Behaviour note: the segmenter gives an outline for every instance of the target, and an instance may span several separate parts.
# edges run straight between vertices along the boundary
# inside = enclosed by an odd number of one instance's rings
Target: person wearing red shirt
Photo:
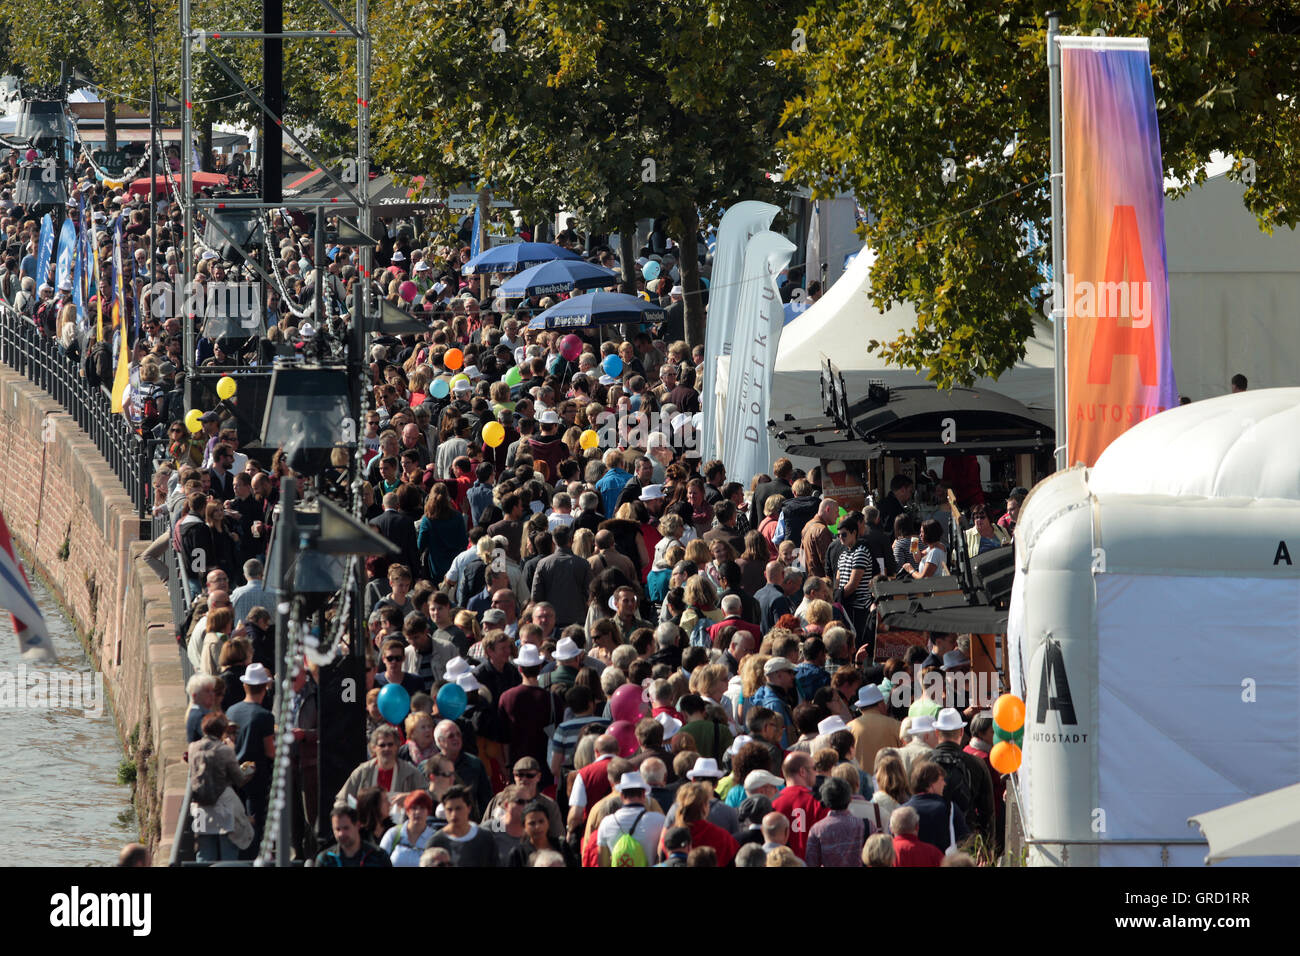
[[[890,829],[893,834],[896,867],[937,867],[942,865],[944,855],[937,847],[919,838],[919,816],[913,807],[900,806],[890,815]]]
[[[773,802],[772,809],[786,816],[790,823],[789,847],[802,861],[805,857],[808,834],[813,825],[829,814],[828,809],[816,800],[810,788],[817,778],[812,757],[806,753],[796,751],[788,754],[783,763],[782,770],[786,785]]]
[[[717,855],[717,867],[724,867],[731,863],[739,848],[737,841],[725,830],[706,819],[710,804],[711,790],[707,785],[698,783],[687,783],[678,790],[676,819],[670,825],[684,827],[690,831],[692,848],[707,846],[713,848]],[[668,853],[664,847],[661,834],[659,852],[661,857],[667,858]],[[663,833],[667,833],[669,826],[665,826]]]
[[[758,646],[762,639],[762,634],[758,626],[744,620],[741,616],[742,601],[738,595],[727,595],[722,598],[721,606],[726,617],[711,626],[708,631],[710,639],[714,646],[718,646],[718,639],[723,629],[729,627],[752,634],[754,641],[754,646]]]

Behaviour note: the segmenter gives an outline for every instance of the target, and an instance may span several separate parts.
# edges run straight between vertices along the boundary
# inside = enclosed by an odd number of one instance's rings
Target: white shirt
[[[567,527],[572,525],[575,517],[570,513],[564,513],[552,512],[548,517],[548,531],[553,532],[561,527]]]
[[[629,829],[640,814],[645,811],[632,834],[642,846],[648,864],[653,865],[656,858],[659,841],[667,818],[663,814],[648,810],[644,805],[626,805],[602,819],[597,831],[597,845],[611,852],[618,839]]]

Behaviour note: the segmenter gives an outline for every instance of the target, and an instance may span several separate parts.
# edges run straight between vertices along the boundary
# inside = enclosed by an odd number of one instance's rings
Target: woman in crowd
[[[882,748],[876,755],[874,771],[876,790],[871,799],[873,804],[879,807],[884,824],[884,832],[888,832],[888,821],[893,811],[910,800],[912,796],[903,762],[896,748]]]
[[[432,487],[427,498],[417,532],[417,545],[423,560],[425,577],[434,582],[442,581],[456,556],[466,548],[468,541],[465,519],[461,513],[453,509],[447,487],[440,482]]]
[[[390,855],[394,867],[418,867],[421,856],[428,847],[436,831],[427,822],[433,810],[433,801],[430,794],[422,789],[409,792],[404,800],[405,820],[402,824],[388,829],[380,841],[380,847]]]

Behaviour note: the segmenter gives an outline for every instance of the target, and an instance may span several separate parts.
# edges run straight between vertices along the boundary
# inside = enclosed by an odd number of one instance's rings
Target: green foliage
[[[1166,172],[1189,183],[1204,180],[1204,164],[1214,150],[1256,160],[1256,181],[1246,189],[1245,202],[1265,228],[1295,224],[1300,205],[1300,182],[1290,175],[1300,142],[1300,122],[1294,109],[1300,66],[1294,3],[1225,4],[1211,0],[1170,3],[1079,0],[1056,4],[1011,0],[989,5],[948,0],[887,0],[865,5],[845,0],[814,0],[800,24],[807,33],[807,53],[785,56],[803,74],[808,90],[787,103],[784,118],[790,129],[782,143],[793,177],[824,194],[850,188],[878,219],[863,236],[879,253],[872,275],[873,298],[878,308],[905,299],[915,303],[918,319],[915,332],[874,348],[886,359],[925,371],[942,387],[969,383],[979,375],[997,376],[1021,357],[1039,311],[1029,297],[1040,283],[1039,266],[1051,253],[1044,245],[1031,256],[1020,253],[1026,223],[1046,234],[1050,216],[1049,94],[1045,56],[1046,8],[1062,10],[1064,32],[1150,37],[1153,78]],[[956,182],[944,183],[942,163],[947,156],[956,160]]]
[[[600,231],[627,230],[635,220],[665,213],[669,233],[692,245],[698,210],[707,220],[740,198],[779,198],[783,186],[766,178],[778,165],[774,146],[781,105],[794,88],[774,51],[788,42],[798,7],[754,0],[720,0],[712,3],[630,5],[620,0],[507,0],[488,6],[474,0],[449,0],[435,6],[383,7],[375,12],[374,139],[378,159],[401,169],[429,174],[433,185],[445,188],[479,175],[513,198],[533,222],[561,207],[574,211],[585,225]],[[690,304],[696,280],[689,271],[684,277]]]
[[[137,766],[135,760],[130,758],[123,758],[119,764],[117,775],[118,784],[126,786],[134,785],[136,781],[138,773]]]

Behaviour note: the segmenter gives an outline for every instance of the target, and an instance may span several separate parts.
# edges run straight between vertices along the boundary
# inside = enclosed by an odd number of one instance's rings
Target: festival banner
[[[38,287],[49,282],[50,267],[53,254],[54,236],[52,216],[47,213],[42,217],[38,239],[37,250],[36,272],[35,276]]]
[[[1169,339],[1170,318],[1163,210],[1163,166],[1147,39],[1060,36],[1064,170],[1065,266],[1055,293],[1064,299],[1066,319],[1067,409],[1068,462],[1092,465],[1110,442],[1139,421],[1178,404]]]
[[[761,474],[770,467],[767,427],[771,383],[784,317],[778,280],[797,248],[782,235],[765,230],[751,237],[747,243],[733,329],[726,405],[722,434],[722,458],[728,475],[737,477]]]
[[[723,423],[718,420],[717,381],[717,359],[731,353],[741,281],[748,244],[755,234],[766,231],[780,210],[777,206],[755,201],[745,201],[729,207],[719,223],[710,282],[705,338],[704,383],[696,385],[701,401],[703,424],[700,450],[703,462],[717,456]]]

